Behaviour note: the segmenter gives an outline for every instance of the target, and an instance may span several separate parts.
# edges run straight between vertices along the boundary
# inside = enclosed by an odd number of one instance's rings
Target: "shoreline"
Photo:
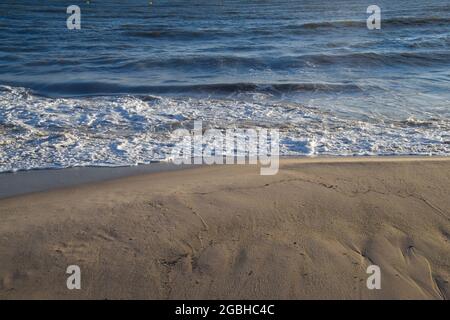
[[[272,176],[260,176],[257,165],[202,166],[188,170],[157,172],[13,197],[0,200],[0,299],[450,299],[450,198],[450,159],[373,159],[361,159],[281,159],[279,174]],[[81,290],[68,290],[66,268],[71,265],[80,266],[82,276]],[[366,287],[367,267],[378,265],[382,273],[380,290],[370,290]]]
[[[49,191],[61,188],[65,188],[123,178],[126,177],[153,173],[189,169],[184,165],[176,165],[164,162],[159,162],[146,165],[131,166],[109,167],[101,166],[95,167],[91,166],[54,169],[41,169],[23,170],[15,172],[10,172],[0,173],[0,200],[8,198],[32,193]]]
[[[6,172],[0,173],[0,200],[12,197],[38,192],[44,192],[54,190],[60,188],[66,188],[118,179],[128,177],[163,172],[168,172],[176,170],[187,170],[201,166],[210,166],[205,164],[201,165],[176,165],[170,162],[162,162],[132,166],[119,166],[115,167],[97,166],[76,167],[56,169],[40,169],[22,170],[15,172]],[[300,161],[304,163],[339,162],[378,161],[384,162],[397,161],[445,161],[450,160],[450,157],[440,156],[423,156],[393,155],[391,156],[284,156],[280,157],[280,161]],[[254,165],[244,164],[247,166],[256,166]]]

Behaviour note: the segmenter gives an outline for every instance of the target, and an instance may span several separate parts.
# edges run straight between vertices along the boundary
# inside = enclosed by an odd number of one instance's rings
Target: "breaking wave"
[[[177,128],[191,128],[195,120],[202,120],[205,128],[275,128],[280,130],[280,155],[346,155],[450,155],[450,121],[445,118],[432,118],[421,120],[410,117],[403,120],[391,120],[372,117],[362,120],[345,118],[333,113],[295,103],[275,102],[268,95],[258,94],[251,100],[244,100],[212,98],[181,98],[152,95],[136,96],[132,95],[67,98],[50,98],[34,95],[29,89],[2,86],[0,90],[0,172],[46,168],[63,168],[77,166],[118,166],[142,164],[167,160],[178,139],[171,134]]]

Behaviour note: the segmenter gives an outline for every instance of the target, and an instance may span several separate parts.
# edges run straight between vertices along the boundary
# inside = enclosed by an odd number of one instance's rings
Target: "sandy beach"
[[[0,201],[0,299],[135,299],[450,299],[450,162],[448,158],[353,158],[349,159],[283,159],[278,175],[261,177],[257,166],[244,165],[210,166],[174,171],[151,173],[11,197]],[[77,264],[81,269],[81,290],[68,290],[66,286],[66,267]],[[381,272],[381,290],[369,290],[366,285],[368,265],[379,265]]]

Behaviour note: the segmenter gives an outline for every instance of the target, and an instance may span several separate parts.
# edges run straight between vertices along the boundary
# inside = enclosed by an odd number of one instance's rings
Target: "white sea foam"
[[[274,102],[269,95],[259,94],[244,99],[176,98],[153,96],[109,96],[82,98],[49,98],[33,95],[27,89],[2,86],[0,92],[0,172],[44,168],[61,168],[77,166],[117,166],[143,164],[168,158],[174,145],[179,139],[170,134],[177,128],[192,128],[194,120],[202,120],[205,127],[221,129],[255,127],[278,128],[280,132],[280,153],[284,155],[450,155],[450,120],[433,115],[428,119],[416,119],[412,115],[403,120],[391,120],[372,116],[359,119],[340,116],[332,112],[288,102]]]

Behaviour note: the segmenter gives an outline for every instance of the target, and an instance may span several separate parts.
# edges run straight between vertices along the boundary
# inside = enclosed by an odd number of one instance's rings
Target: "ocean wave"
[[[225,38],[258,35],[266,36],[284,34],[282,35],[297,34],[302,34],[308,32],[324,30],[356,28],[366,29],[366,20],[336,20],[334,21],[324,21],[310,22],[295,24],[280,25],[276,28],[256,27],[249,27],[238,29],[232,29],[228,30],[213,28],[189,29],[170,29],[162,25],[158,28],[154,27],[150,30],[140,25],[127,24],[120,27],[119,28],[124,36],[156,39],[185,40],[190,40],[210,38]],[[435,17],[404,17],[384,18],[382,21],[383,28],[396,27],[416,27],[418,28],[432,26],[448,26],[450,23],[450,18],[446,17]]]
[[[427,26],[448,26],[450,23],[450,18],[446,17],[439,17],[431,16],[429,17],[405,17],[383,18],[382,23],[383,27],[406,26],[420,27]],[[337,20],[333,21],[323,21],[311,22],[293,25],[289,25],[285,27],[285,30],[290,31],[314,30],[319,29],[349,28],[365,28],[366,24],[366,20]]]
[[[418,52],[385,52],[381,53],[377,52],[361,52],[345,54],[333,54],[307,55],[303,56],[302,58],[316,65],[337,65],[335,64],[354,66],[400,66],[404,65],[411,66],[429,66],[441,64],[448,64],[450,60],[450,51]]]
[[[107,66],[113,70],[122,71],[141,71],[146,70],[168,68],[186,71],[205,70],[224,70],[228,69],[247,70],[265,70],[282,71],[309,67],[346,66],[352,67],[371,66],[431,66],[448,64],[450,60],[450,50],[436,50],[432,52],[418,51],[413,52],[407,51],[395,51],[379,52],[375,51],[359,52],[354,52],[339,54],[323,53],[279,56],[275,57],[271,56],[247,56],[216,54],[195,55],[179,57],[156,57],[124,60],[123,62]]]
[[[256,93],[270,94],[274,96],[283,95],[296,94],[308,92],[323,93],[335,93],[344,92],[348,93],[361,92],[367,90],[356,83],[329,83],[325,82],[307,83],[275,83],[271,84],[265,83],[222,83],[190,85],[142,85],[130,86],[104,82],[68,82],[66,83],[38,84],[28,86],[37,94],[50,97],[86,96],[90,95],[92,96],[118,94],[131,94],[146,95],[150,94],[161,95],[167,95],[171,94],[192,96],[229,95],[244,93]],[[0,89],[0,91],[7,89]]]
[[[368,115],[365,119],[350,119],[331,112],[294,103],[274,101],[267,95],[259,95],[252,100],[211,98],[148,96],[110,96],[67,98],[50,98],[34,95],[29,89],[0,86],[0,172],[44,168],[61,168],[77,166],[107,166],[132,165],[168,159],[173,148],[179,141],[172,134],[173,130],[180,128],[191,129],[194,120],[202,120],[205,128],[216,128],[222,130],[229,128],[249,128],[262,127],[280,130],[280,155],[420,155],[429,154],[450,156],[450,120],[446,118],[432,117],[421,119],[411,116],[403,120],[391,120]]]
[[[78,71],[99,74],[103,72],[113,75],[123,73],[137,76],[141,73],[146,72],[163,73],[172,71],[185,74],[192,74],[192,78],[206,74],[210,77],[207,82],[212,83],[211,77],[220,79],[219,74],[233,74],[237,77],[258,73],[275,75],[279,72],[286,74],[286,72],[294,73],[298,71],[323,72],[328,73],[340,68],[353,68],[357,71],[362,69],[391,67],[395,68],[406,67],[416,68],[429,67],[448,67],[450,63],[450,51],[443,47],[443,50],[419,51],[378,52],[374,51],[333,54],[328,53],[259,57],[214,54],[177,57],[147,57],[143,58],[115,57],[108,55],[78,60],[72,58],[28,60],[21,65],[38,68],[35,72],[39,72],[39,68],[46,68],[51,72],[55,72],[53,67],[58,67],[58,72],[66,71],[70,73],[76,67]],[[2,82],[15,86],[24,86],[29,87],[41,93],[55,95],[78,95],[128,93],[170,93],[199,91],[208,92],[226,92],[248,90],[270,90],[278,92],[294,91],[359,91],[358,87],[350,84],[304,83],[297,83],[279,84],[275,82],[268,85],[268,89],[258,83],[196,85],[180,86],[166,85],[160,82],[156,85],[146,85],[136,81],[128,81],[129,85],[118,84],[113,81],[71,81],[58,77],[58,83],[32,82],[28,81],[24,82]],[[13,65],[4,69],[12,71],[17,66]]]

